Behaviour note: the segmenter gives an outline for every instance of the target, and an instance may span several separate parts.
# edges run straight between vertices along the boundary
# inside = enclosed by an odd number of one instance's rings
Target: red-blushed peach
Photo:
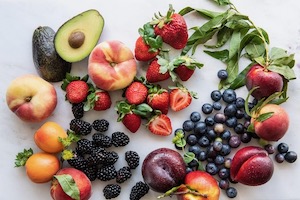
[[[283,137],[286,133],[288,129],[289,125],[289,117],[285,109],[280,106],[276,104],[267,104],[261,108],[258,114],[254,116],[251,120],[254,125],[254,130],[257,135],[261,138],[268,141],[277,141]],[[255,120],[255,117],[257,117],[260,115],[265,114],[268,113],[273,113],[271,117],[263,121]]]
[[[87,176],[81,171],[77,169],[73,168],[62,168],[57,172],[55,176],[66,175],[70,175],[73,179],[79,191],[79,196],[77,196],[77,199],[83,200],[87,200],[91,197],[92,191],[92,187],[91,182]],[[53,200],[72,200],[75,198],[72,198],[67,194],[65,192],[57,179],[58,178],[53,178],[53,180],[51,183],[50,193]]]
[[[197,170],[198,171],[193,171],[188,173],[185,178],[184,185],[189,186],[187,187],[180,187],[177,192],[182,193],[186,192],[188,193],[184,194],[177,195],[178,200],[219,200],[220,193],[220,189],[218,185],[218,183],[215,178],[206,172]],[[191,189],[199,194],[196,195],[188,191]]]
[[[232,160],[230,171],[230,175],[232,180],[239,182],[246,185],[254,186],[261,185],[269,181],[273,175],[274,167],[273,163],[266,150],[260,147],[252,146],[247,146],[238,150],[235,154]]]
[[[283,77],[279,74],[275,72],[270,71],[258,64],[251,67],[246,76],[246,86],[249,91],[253,88],[256,87],[260,87],[253,91],[251,95],[257,99],[260,99],[264,97],[267,97],[273,94],[273,93],[282,91],[283,85]]]
[[[88,66],[88,73],[91,79],[97,87],[106,91],[112,91],[122,89],[128,86],[133,80],[137,73],[137,64],[133,54],[131,50],[121,42],[116,40],[109,41],[105,41],[99,44],[94,48],[89,57]]]
[[[21,119],[28,122],[39,122],[44,120],[50,116],[56,108],[57,102],[57,94],[54,86],[40,77],[35,75],[30,74],[26,74],[16,78],[10,84],[7,89],[6,96],[6,101],[9,108],[13,112]]]

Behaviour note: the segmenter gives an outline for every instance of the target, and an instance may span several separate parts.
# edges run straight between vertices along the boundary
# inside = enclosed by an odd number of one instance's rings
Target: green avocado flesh
[[[100,13],[96,10],[92,9],[84,12],[72,18],[66,22],[60,27],[56,33],[54,40],[55,48],[60,57],[69,62],[75,62],[80,61],[87,57],[93,49],[97,44],[101,35],[104,25],[104,20]]]

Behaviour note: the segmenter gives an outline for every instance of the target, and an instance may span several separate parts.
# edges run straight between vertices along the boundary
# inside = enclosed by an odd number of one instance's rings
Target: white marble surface
[[[24,168],[14,168],[14,160],[17,153],[25,148],[31,147],[38,152],[33,140],[34,131],[43,123],[34,124],[22,122],[8,109],[5,98],[6,88],[11,80],[21,75],[29,73],[37,74],[34,67],[32,57],[31,40],[34,29],[41,25],[51,27],[55,30],[64,22],[71,17],[83,11],[91,8],[98,9],[105,19],[105,26],[100,41],[118,39],[133,49],[135,40],[138,36],[137,29],[150,20],[154,13],[158,11],[165,12],[168,8],[168,4],[172,3],[176,11],[186,6],[210,9],[219,9],[207,0],[165,1],[127,0],[129,1],[115,0],[106,1],[100,0],[81,1],[77,0],[67,0],[63,1],[55,0],[38,1],[30,0],[0,0],[0,62],[1,74],[0,95],[1,99],[0,108],[0,128],[1,132],[0,149],[0,170],[1,184],[0,200],[17,199],[29,200],[38,199],[51,199],[49,192],[50,183],[42,184],[34,184],[27,178]],[[235,4],[242,13],[247,14],[259,26],[264,28],[269,34],[272,46],[280,47],[286,49],[291,53],[295,53],[296,62],[295,71],[297,79],[290,83],[288,92],[290,99],[283,105],[290,114],[291,123],[287,135],[281,140],[289,144],[290,148],[300,154],[300,122],[299,112],[300,86],[299,68],[300,48],[300,2],[295,0],[246,0],[242,1],[234,0]],[[299,198],[300,160],[293,164],[275,164],[275,172],[272,178],[267,184],[256,187],[250,187],[239,184],[235,185],[239,193],[235,200],[295,200]],[[217,88],[218,79],[216,77],[217,70],[224,67],[223,64],[205,55],[199,50],[196,56],[199,61],[205,64],[204,68],[198,70],[191,80],[186,83],[187,87],[199,93],[199,99],[193,101],[192,105],[184,111],[176,113],[170,112],[174,129],[181,126],[182,121],[188,118],[189,114],[195,110],[200,110],[201,105],[209,100],[210,91]],[[142,160],[150,151],[162,146],[173,148],[171,137],[157,137],[148,132],[145,127],[141,127],[139,133],[131,134],[121,124],[116,122],[116,114],[114,110],[102,112],[89,112],[85,119],[89,121],[98,118],[105,118],[110,120],[110,132],[118,130],[127,132],[131,139],[131,143],[122,149],[117,150],[121,154],[117,165],[122,167],[124,159],[121,153],[127,150],[135,150],[139,152]],[[58,105],[52,116],[46,120],[52,120],[57,122],[67,129],[72,116],[70,105],[64,101],[64,94],[60,88],[60,83],[55,83],[58,95]],[[123,200],[128,199],[129,190],[135,182],[141,180],[140,167],[133,171],[133,176],[130,180],[122,185],[122,194],[116,199]],[[103,199],[102,190],[107,183],[96,180],[93,184],[92,200]],[[72,73],[79,75],[87,74],[87,59],[73,64]],[[157,199],[157,193],[151,191],[142,199],[147,200]],[[191,15],[187,20],[188,26],[200,24]],[[114,92],[111,97],[114,102],[122,97],[119,92]],[[238,90],[238,95],[245,95],[245,90]],[[144,73],[143,66],[139,66],[140,74]],[[227,199],[223,191],[220,199]]]

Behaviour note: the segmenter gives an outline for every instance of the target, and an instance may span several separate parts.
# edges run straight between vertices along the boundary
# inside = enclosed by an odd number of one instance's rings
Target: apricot
[[[60,168],[60,162],[57,156],[48,153],[40,152],[41,153],[36,153],[30,156],[26,162],[25,166],[27,175],[32,182],[39,183],[45,183],[51,181],[53,177]]]
[[[269,181],[273,175],[274,167],[273,163],[271,159],[268,155],[267,151],[260,147],[252,146],[248,146],[242,148],[236,152],[232,160],[230,172],[231,179],[246,185],[254,186],[261,185]]]
[[[268,141],[277,141],[283,137],[287,131],[289,126],[289,117],[287,113],[281,106],[274,104],[267,104],[267,105],[261,108],[257,116],[256,116],[251,120],[254,124],[254,130],[257,135],[261,138]],[[266,113],[273,113],[271,117],[265,120],[261,121],[260,121],[254,118],[256,117],[260,117],[258,116]]]
[[[49,122],[44,123],[35,133],[34,136],[34,140],[37,146],[42,150],[48,153],[57,153],[61,152],[64,148],[62,144],[59,140],[59,138],[65,138],[68,136],[66,132],[63,127],[58,124],[54,122]]]

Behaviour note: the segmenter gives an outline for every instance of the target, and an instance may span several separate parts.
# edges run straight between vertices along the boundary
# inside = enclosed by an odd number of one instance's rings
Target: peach
[[[137,71],[137,64],[133,54],[131,50],[121,42],[116,40],[112,40],[110,41],[106,41],[99,44],[94,48],[89,57],[88,66],[88,73],[91,79],[95,84],[99,88],[108,91],[118,90],[127,87],[133,80],[136,75]]]
[[[180,187],[178,191],[176,192],[182,193],[186,192],[188,193],[184,194],[177,195],[178,200],[219,200],[220,193],[220,189],[216,180],[216,179],[206,172],[205,171],[201,171],[197,170],[199,171],[194,171],[190,172],[186,175],[184,183],[189,188],[185,187]],[[189,193],[190,189],[200,194],[198,195],[194,194],[190,192]]]
[[[276,104],[267,104],[260,109],[258,114],[251,119],[253,124],[254,124],[254,130],[257,135],[261,138],[268,141],[277,141],[283,137],[287,131],[289,126],[289,117],[286,111],[280,106]],[[271,117],[265,120],[261,121],[260,121],[254,118],[265,113],[273,113]]]
[[[275,72],[270,71],[258,64],[251,67],[246,76],[246,86],[249,91],[253,88],[258,86],[259,88],[253,91],[251,95],[257,99],[260,99],[264,97],[267,97],[276,92],[278,92],[282,91],[283,85],[283,77],[277,73]]]
[[[254,146],[247,146],[238,150],[235,154],[232,160],[230,172],[231,179],[246,185],[254,186],[261,185],[269,181],[273,175],[274,167],[273,163],[267,152],[263,148]]]
[[[91,197],[92,189],[91,181],[88,178],[83,172],[74,168],[62,168],[62,169],[58,171],[54,177],[53,181],[51,182],[51,186],[50,193],[53,200],[72,200],[74,199],[87,200]],[[71,197],[64,191],[62,186],[60,185],[63,184],[67,184],[65,183],[60,183],[57,178],[57,176],[63,176],[66,175],[70,175],[73,179],[79,191],[79,194],[75,195],[74,193],[75,197]]]
[[[50,116],[56,108],[57,102],[57,94],[55,89],[53,85],[38,76],[29,74],[28,75],[24,75],[17,78],[13,80],[10,84],[7,89],[6,96],[6,101],[9,108],[14,113],[21,119],[28,122],[39,122],[44,120]]]

